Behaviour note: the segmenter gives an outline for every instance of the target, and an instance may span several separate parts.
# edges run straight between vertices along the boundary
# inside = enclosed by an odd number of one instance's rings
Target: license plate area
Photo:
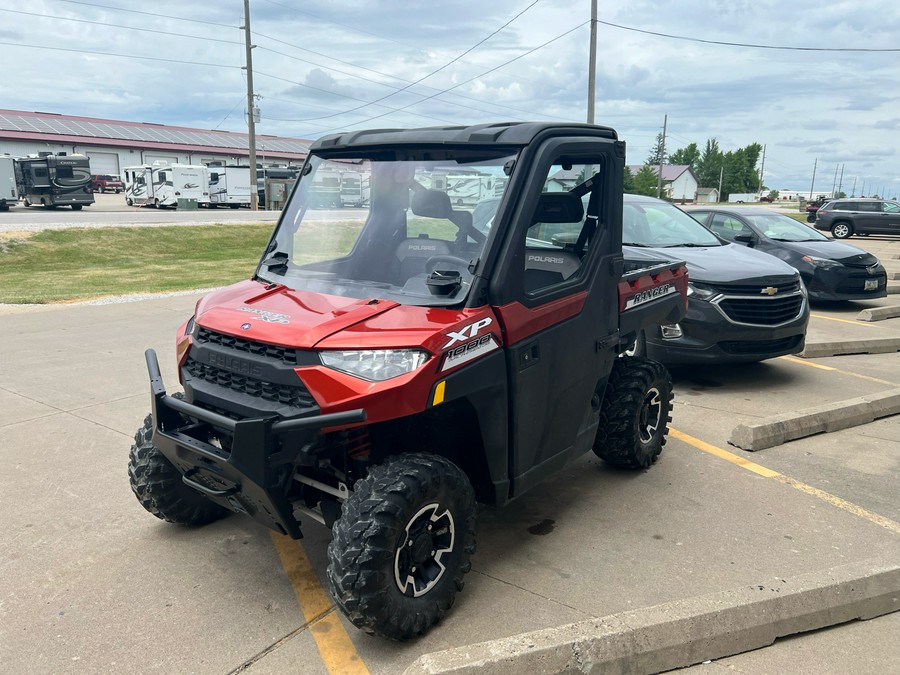
[[[864,291],[877,290],[878,286],[878,279],[865,279],[864,282]]]

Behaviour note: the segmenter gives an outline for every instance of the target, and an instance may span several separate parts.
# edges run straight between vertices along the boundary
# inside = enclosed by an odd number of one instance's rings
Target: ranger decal
[[[661,286],[638,292],[633,297],[628,299],[625,304],[625,310],[670,294],[678,292],[673,284],[666,284]]]

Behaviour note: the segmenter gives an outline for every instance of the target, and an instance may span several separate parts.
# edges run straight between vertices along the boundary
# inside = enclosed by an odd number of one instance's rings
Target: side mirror
[[[755,245],[756,241],[755,237],[751,234],[738,234],[734,236],[734,241],[738,243],[745,244],[751,248]]]

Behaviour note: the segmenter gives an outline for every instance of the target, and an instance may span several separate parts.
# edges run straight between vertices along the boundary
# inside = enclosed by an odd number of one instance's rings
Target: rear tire
[[[82,204],[72,204],[71,207],[73,211],[77,211],[82,210],[83,206]]]
[[[598,430],[592,450],[597,456],[613,466],[635,469],[646,468],[656,461],[666,441],[673,397],[671,376],[663,364],[641,357],[627,357],[615,359],[603,399]]]
[[[848,223],[842,222],[834,224],[831,229],[832,236],[837,239],[845,239],[850,237],[853,233],[852,227]]]
[[[372,467],[367,477],[358,481],[342,509],[342,515],[334,524],[328,551],[327,573],[331,592],[338,606],[353,624],[365,632],[397,640],[405,640],[421,635],[441,619],[454,602],[455,594],[463,588],[463,577],[471,568],[470,556],[475,552],[475,501],[472,486],[463,471],[444,457],[416,452],[390,458],[383,464]]]
[[[165,457],[152,442],[153,427],[152,417],[148,414],[143,425],[135,434],[135,441],[130,450],[128,469],[131,488],[141,505],[151,514],[170,523],[192,526],[206,525],[229,514],[228,510],[212,502],[183,483],[181,474]]]

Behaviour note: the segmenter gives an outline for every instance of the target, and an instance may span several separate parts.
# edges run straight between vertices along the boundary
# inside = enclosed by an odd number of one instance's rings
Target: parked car
[[[855,235],[879,234],[900,235],[900,203],[888,200],[869,198],[831,200],[818,209],[816,214],[815,229],[830,231],[835,238],[842,239]]]
[[[855,246],[828,238],[814,229],[783,214],[757,207],[705,207],[696,209],[688,209],[688,213],[720,237],[728,241],[768,253],[786,262],[799,271],[811,300],[856,300],[886,297],[887,277],[885,269],[875,256]]]
[[[798,271],[785,262],[760,251],[721,239],[685,212],[666,202],[648,197],[625,194],[623,217],[623,249],[629,258],[639,256],[642,250],[654,258],[662,255],[686,261],[689,274],[689,306],[685,318],[677,324],[665,325],[640,334],[634,344],[633,351],[670,365],[710,362],[753,362],[802,351],[810,312],[806,292]]]
[[[105,174],[93,174],[91,177],[91,188],[92,192],[112,192],[119,193],[123,191],[125,187],[123,182],[118,176]]]

